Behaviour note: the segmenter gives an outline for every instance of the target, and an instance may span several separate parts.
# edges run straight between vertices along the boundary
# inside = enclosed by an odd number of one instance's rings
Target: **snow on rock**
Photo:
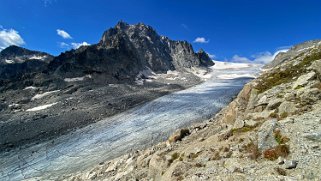
[[[33,86],[29,86],[27,87],[26,87],[22,90],[36,90],[38,88]]]
[[[212,73],[207,70],[203,69],[195,68],[193,68],[190,70],[190,74],[191,73],[204,80],[206,80],[212,77],[213,75]]]
[[[82,81],[86,78],[92,78],[92,76],[91,75],[87,75],[82,77],[68,78],[65,78],[64,81],[67,82],[73,82]]]
[[[59,90],[53,90],[55,91],[51,91],[40,94],[36,94],[34,97],[33,96],[31,100],[34,101],[32,100],[40,99],[51,94],[61,91]]]
[[[38,55],[32,55],[34,56],[30,56],[29,59],[30,61],[30,59],[33,60],[44,60],[48,57],[46,55],[42,56]]]
[[[12,60],[7,59],[6,58],[5,63],[9,64],[13,64],[15,62]]]
[[[55,103],[43,105],[32,108],[25,110],[28,112],[38,111],[46,109],[53,106],[54,105],[58,104],[58,102],[55,102]]]
[[[13,103],[14,104],[11,104],[7,107],[11,108],[14,108],[19,107],[19,104]]]

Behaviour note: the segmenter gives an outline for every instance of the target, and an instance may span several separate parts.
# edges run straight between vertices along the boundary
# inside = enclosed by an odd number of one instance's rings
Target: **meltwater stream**
[[[203,83],[194,87],[168,95],[161,97],[141,106],[108,118],[51,141],[46,142],[26,148],[5,153],[0,153],[0,180],[18,180],[34,178],[43,179],[54,179],[61,175],[83,170],[99,163],[103,161],[111,159],[126,153],[132,150],[141,149],[152,144],[165,140],[172,132],[179,128],[188,126],[192,123],[202,121],[208,119],[229,103],[232,99],[250,79],[238,75],[246,75],[257,72],[258,67],[244,67],[236,69],[221,69],[214,70],[210,79]]]

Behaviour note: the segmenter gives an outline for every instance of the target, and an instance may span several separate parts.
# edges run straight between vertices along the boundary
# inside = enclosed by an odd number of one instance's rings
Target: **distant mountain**
[[[109,78],[115,80],[134,80],[135,76],[141,71],[148,69],[157,73],[163,73],[169,70],[178,70],[183,71],[186,69],[194,67],[205,67],[215,65],[204,51],[200,51],[199,53],[195,53],[191,45],[186,41],[173,41],[166,37],[158,35],[156,31],[151,27],[141,23],[134,25],[130,25],[124,22],[119,22],[116,26],[104,32],[102,37],[99,43],[89,46],[83,46],[76,50],[73,50],[63,53],[54,59],[50,64],[50,70],[55,71],[56,75],[71,77],[76,75],[79,76],[90,73],[102,73],[106,75],[106,79]]]
[[[24,48],[13,45],[11,46],[10,46],[0,52],[0,64],[6,64],[23,63],[27,61],[38,60],[38,61],[49,62],[53,59],[53,56],[49,54],[42,52],[29,50]]]
[[[30,77],[32,74],[40,72],[47,69],[48,63],[53,60],[53,56],[49,54],[43,52],[35,51],[30,50],[16,46],[10,46],[0,52],[0,85],[5,84],[8,82],[12,82],[16,79],[20,79],[26,77]]]

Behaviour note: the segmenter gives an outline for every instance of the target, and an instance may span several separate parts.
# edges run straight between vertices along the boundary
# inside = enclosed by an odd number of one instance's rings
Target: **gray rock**
[[[303,134],[303,138],[304,137],[310,140],[314,141],[321,142],[321,132],[315,132],[313,133],[309,133]]]
[[[233,129],[238,129],[244,127],[245,124],[243,120],[237,119],[239,120],[236,120],[233,126]]]
[[[285,168],[288,169],[293,169],[297,167],[298,161],[294,160],[288,160],[290,161],[286,161],[285,164]]]
[[[283,101],[282,99],[275,99],[271,100],[267,106],[268,111],[269,110],[273,110],[279,107],[280,105]]]
[[[321,60],[317,60],[313,62],[311,66],[314,71],[319,75],[319,80],[321,77]]]
[[[245,126],[250,127],[255,127],[257,124],[257,122],[253,120],[245,120],[244,122]]]
[[[296,93],[294,91],[290,91],[292,92],[289,92],[284,95],[284,99],[287,101],[291,101],[295,100],[296,96]]]
[[[300,86],[305,86],[305,85],[309,83],[307,82],[315,78],[316,77],[316,73],[313,71],[306,74],[302,75],[301,75],[293,85],[292,88],[295,89]]]
[[[276,127],[277,129],[278,125],[276,118],[271,120],[265,121],[261,126],[257,134],[258,134],[258,148],[261,150],[263,150],[271,148],[277,146],[278,144],[275,140],[273,133]]]
[[[282,102],[278,109],[279,109],[279,113],[281,114],[284,113],[291,114],[296,112],[297,110],[297,108],[296,108],[294,103],[293,102],[285,101],[283,102]]]
[[[311,102],[315,102],[319,100],[320,100],[321,96],[320,91],[320,89],[316,88],[311,88],[303,90],[303,92],[300,96],[300,99],[303,101]]]

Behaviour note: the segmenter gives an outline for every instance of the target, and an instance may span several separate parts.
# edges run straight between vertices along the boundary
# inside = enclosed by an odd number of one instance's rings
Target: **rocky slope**
[[[110,161],[101,163],[95,167],[84,172],[61,176],[60,180],[320,180],[321,154],[321,56],[321,41],[313,41],[313,46],[308,46],[311,42],[296,46],[282,56],[287,58],[281,61],[275,60],[272,64],[278,61],[271,69],[265,71],[256,79],[246,85],[234,101],[213,118],[201,124],[194,125],[189,128],[179,130],[170,137],[167,142],[161,143],[145,150],[139,150]]]
[[[0,53],[0,151],[8,149],[28,143],[34,143],[55,137],[84,126],[129,109],[138,105],[174,91],[180,90],[197,84],[203,81],[201,77],[208,72],[207,67],[214,64],[203,50],[196,54],[191,45],[185,41],[174,41],[157,34],[155,30],[149,26],[142,24],[130,25],[120,21],[115,27],[110,29],[104,33],[100,42],[90,46],[83,46],[76,50],[68,51],[56,57],[40,52],[28,50],[17,46],[12,46],[5,49]]]

